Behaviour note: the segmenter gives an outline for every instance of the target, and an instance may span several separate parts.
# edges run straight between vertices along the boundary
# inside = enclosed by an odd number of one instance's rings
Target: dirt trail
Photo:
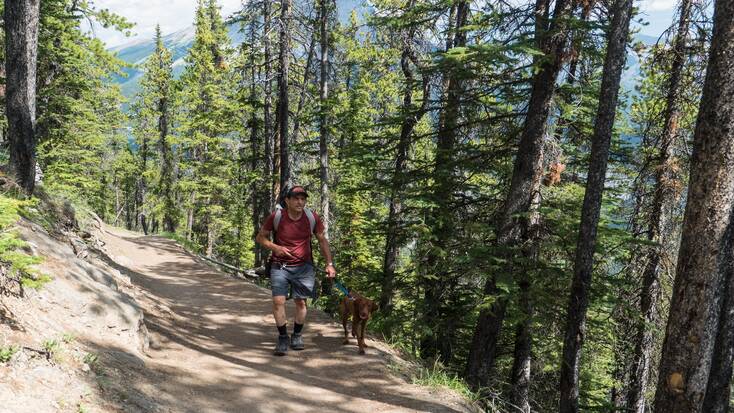
[[[393,357],[382,344],[368,341],[371,346],[366,356],[358,356],[356,345],[341,345],[341,327],[319,311],[310,310],[304,336],[307,348],[299,352],[290,351],[287,356],[276,358],[272,354],[276,336],[271,310],[269,291],[244,281],[231,278],[211,268],[170,240],[158,237],[144,237],[134,233],[106,227],[103,237],[114,266],[130,276],[134,284],[140,287],[139,300],[144,308],[146,324],[151,336],[149,358],[137,361],[141,366],[125,376],[137,394],[149,395],[147,400],[130,400],[132,411],[146,410],[151,401],[168,412],[409,412],[416,411],[439,412],[469,412],[462,398],[448,391],[437,391],[413,385],[392,373],[387,364]],[[289,329],[292,324],[293,306],[289,301]]]

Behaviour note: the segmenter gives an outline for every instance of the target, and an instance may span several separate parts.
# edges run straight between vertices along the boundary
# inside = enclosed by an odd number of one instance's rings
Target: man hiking
[[[302,334],[307,312],[306,299],[312,298],[315,281],[315,276],[311,246],[311,235],[314,234],[318,240],[321,253],[327,263],[326,270],[328,278],[334,278],[336,273],[329,247],[328,241],[324,233],[324,226],[319,216],[305,206],[308,195],[302,186],[293,186],[285,194],[285,209],[278,209],[269,215],[256,237],[256,242],[272,251],[270,273],[273,304],[273,313],[279,334],[274,354],[281,356],[287,353],[289,345],[287,330],[285,303],[289,287],[291,286],[296,309],[293,332],[290,338],[290,347],[295,350],[305,349]],[[272,231],[274,233],[273,242],[268,239]]]

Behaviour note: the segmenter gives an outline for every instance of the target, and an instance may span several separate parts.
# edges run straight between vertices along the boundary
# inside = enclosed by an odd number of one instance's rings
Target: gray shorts
[[[300,299],[313,298],[314,294],[315,274],[313,264],[307,263],[296,266],[286,266],[282,267],[277,263],[273,263],[270,272],[271,288],[273,296],[288,296],[288,288],[290,283],[292,290],[292,294],[293,298]]]

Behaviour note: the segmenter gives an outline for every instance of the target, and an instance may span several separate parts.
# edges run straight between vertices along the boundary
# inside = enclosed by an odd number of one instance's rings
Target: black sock
[[[277,326],[278,330],[280,335],[287,335],[287,323],[281,326]]]
[[[304,324],[302,324],[294,323],[294,334],[300,334],[303,328]]]

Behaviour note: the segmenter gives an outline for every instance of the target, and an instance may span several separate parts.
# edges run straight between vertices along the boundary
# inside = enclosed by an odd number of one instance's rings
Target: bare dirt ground
[[[272,356],[276,334],[271,313],[270,292],[253,284],[224,275],[185,251],[173,241],[158,237],[148,237],[103,226],[101,238],[106,244],[108,264],[130,278],[136,289],[135,298],[142,308],[150,340],[149,348],[144,356],[116,349],[107,349],[99,354],[116,354],[103,360],[114,372],[107,375],[107,388],[118,389],[125,411],[205,412],[462,412],[474,410],[456,393],[412,385],[389,366],[402,363],[394,352],[382,343],[368,340],[368,355],[359,356],[355,344],[342,345],[342,328],[320,311],[310,310],[304,333],[306,349],[299,352],[291,351],[284,357]],[[293,306],[288,302],[289,329],[292,325]]]

